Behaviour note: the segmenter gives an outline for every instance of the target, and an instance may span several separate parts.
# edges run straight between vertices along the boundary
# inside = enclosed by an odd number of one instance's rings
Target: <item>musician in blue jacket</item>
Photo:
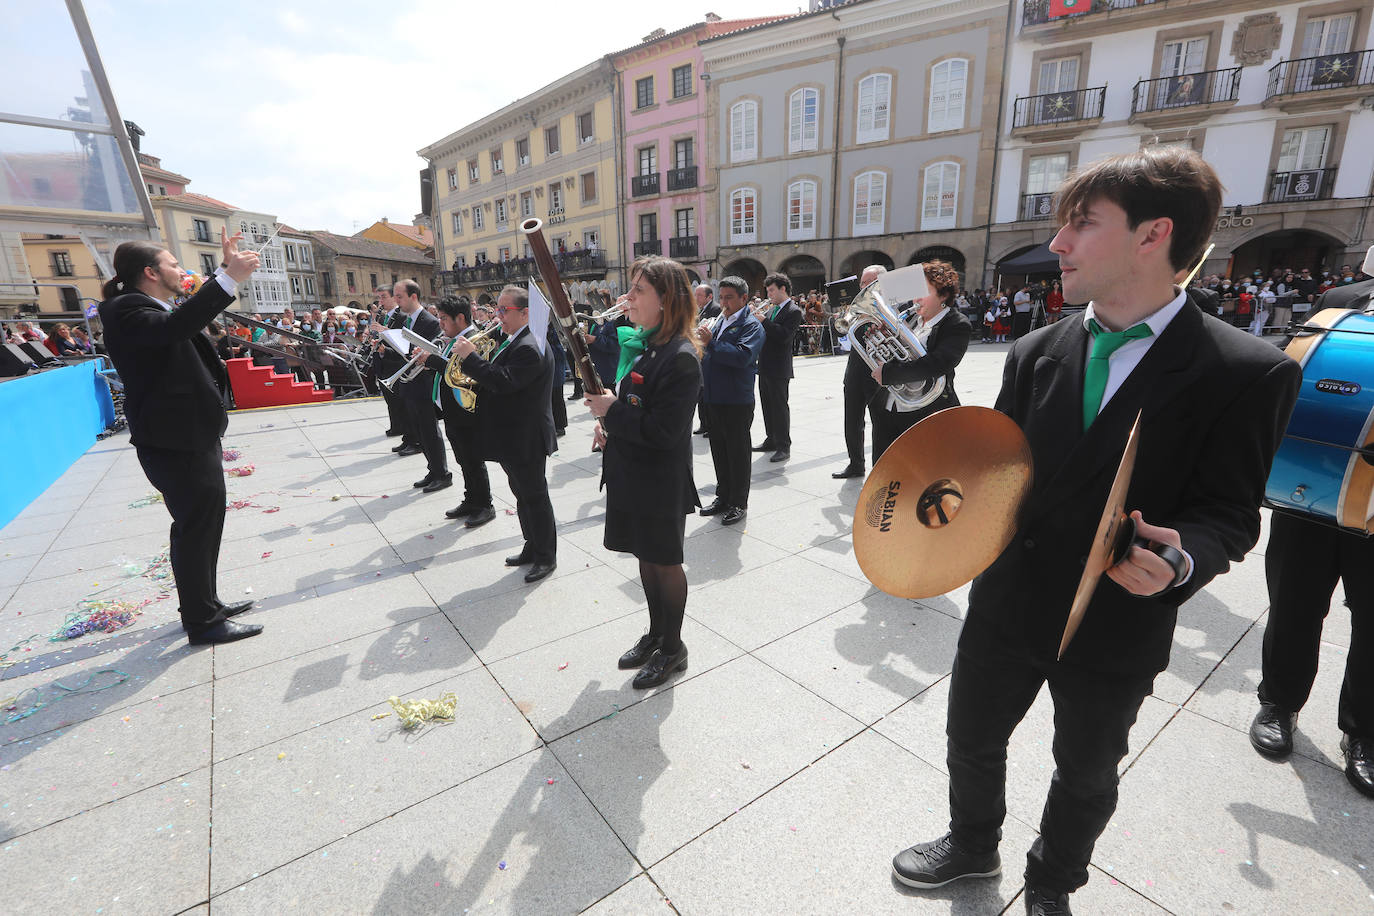
[[[697,338],[703,349],[703,400],[707,409],[710,447],[717,478],[716,499],[700,511],[703,516],[721,515],[721,524],[732,525],[745,519],[750,486],[750,431],[755,409],[754,388],[765,337],[763,326],[746,307],[749,285],[738,276],[727,276],[720,281],[718,297],[722,312],[713,329],[702,325],[697,330]]]

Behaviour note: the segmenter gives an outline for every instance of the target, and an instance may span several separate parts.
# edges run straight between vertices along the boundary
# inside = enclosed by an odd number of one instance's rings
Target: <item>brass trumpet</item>
[[[424,369],[424,361],[429,355],[443,356],[443,348],[448,342],[448,338],[442,336],[433,342],[426,339],[407,328],[402,328],[401,333],[412,345],[412,354],[408,362],[399,370],[391,376],[379,382],[389,390],[394,390],[398,384],[411,381],[418,377]]]
[[[628,307],[627,297],[621,297],[614,305],[600,312],[591,314],[592,320],[599,325],[609,321],[613,321],[624,315]]]

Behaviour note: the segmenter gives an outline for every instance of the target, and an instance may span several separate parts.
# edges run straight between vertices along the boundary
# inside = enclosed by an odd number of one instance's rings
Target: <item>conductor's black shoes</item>
[[[894,857],[892,865],[894,878],[906,886],[923,889],[937,888],[959,879],[970,877],[991,877],[1000,874],[1000,856],[996,850],[984,855],[975,855],[964,851],[953,843],[951,835],[947,833],[939,839],[908,848]]]
[[[1027,916],[1072,916],[1068,900],[1069,894],[1056,894],[1047,890],[1027,885],[1024,892],[1025,905]]]
[[[1374,750],[1368,741],[1346,733],[1342,739],[1340,746],[1346,760],[1345,772],[1348,780],[1358,791],[1367,796],[1374,797]]]
[[[1249,734],[1252,745],[1260,754],[1273,759],[1285,759],[1293,750],[1293,730],[1298,714],[1289,712],[1272,703],[1262,702],[1259,710],[1251,724]]]
[[[192,645],[201,645],[226,643],[254,636],[263,631],[262,625],[256,624],[242,624],[229,620],[225,620],[210,627],[188,633],[188,642]]]

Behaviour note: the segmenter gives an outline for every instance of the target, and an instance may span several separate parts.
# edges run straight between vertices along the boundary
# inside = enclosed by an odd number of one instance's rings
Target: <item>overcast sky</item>
[[[798,0],[703,0],[700,11],[628,0],[475,2],[468,0],[288,0],[278,3],[216,4],[170,0],[86,0],[86,9],[123,118],[141,125],[143,151],[161,157],[164,167],[193,178],[189,188],[246,209],[270,213],[298,229],[324,229],[348,235],[384,216],[407,224],[420,208],[416,150],[609,52],[633,45],[657,27],[672,31],[703,19],[708,9],[727,19],[796,12]],[[25,0],[60,7],[58,0]]]

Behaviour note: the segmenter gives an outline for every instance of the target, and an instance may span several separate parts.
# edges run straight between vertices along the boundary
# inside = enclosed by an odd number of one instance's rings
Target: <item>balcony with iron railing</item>
[[[524,281],[539,275],[533,258],[518,258],[500,262],[489,261],[470,266],[455,265],[450,274],[454,284],[465,287]],[[603,251],[575,249],[554,254],[554,260],[562,279],[593,276],[602,277],[606,274],[607,262]]]
[[[695,235],[673,237],[669,239],[669,256],[675,259],[694,259],[699,257],[699,237]]]
[[[633,245],[633,253],[636,258],[647,255],[661,255],[662,251],[662,244],[660,239],[650,239],[652,240],[636,241]]]
[[[1332,197],[1337,170],[1336,166],[1324,168],[1270,173],[1269,188],[1265,200],[1270,203],[1285,203],[1324,200]]]
[[[1106,86],[1094,88],[1046,93],[1033,96],[1015,98],[1011,136],[1038,140],[1063,138],[1071,136],[1102,120]]]
[[[1141,80],[1134,87],[1130,121],[1153,127],[1173,126],[1199,122],[1214,113],[1234,106],[1238,100],[1241,74],[1241,67]]]
[[[1340,107],[1369,95],[1374,84],[1374,50],[1354,50],[1347,52],[1280,62],[1270,68],[1268,85],[1263,106],[1276,107],[1288,112]]]
[[[631,197],[639,197],[658,194],[660,188],[659,173],[654,173],[632,176],[631,181]]]
[[[698,186],[698,170],[696,165],[669,170],[667,174],[667,191],[676,191],[694,188]]]
[[[1065,11],[1056,16],[1051,16],[1050,0],[1025,0],[1023,8],[1022,26],[1027,27],[1070,19],[1076,19],[1097,14],[1133,9],[1137,7],[1151,5],[1161,0],[1064,0],[1059,5]]]
[[[1021,195],[1018,220],[1026,221],[1051,219],[1054,215],[1053,192],[1046,193],[1034,193]]]

